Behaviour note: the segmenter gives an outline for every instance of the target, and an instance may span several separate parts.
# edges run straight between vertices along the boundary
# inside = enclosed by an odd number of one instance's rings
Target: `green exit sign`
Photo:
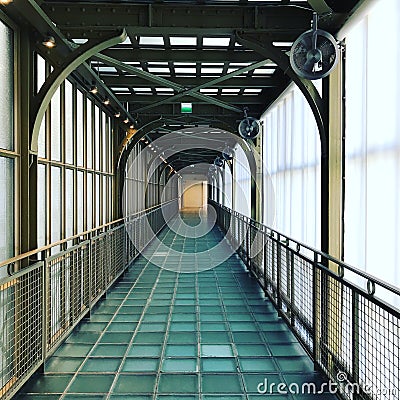
[[[181,113],[192,113],[192,103],[181,103]]]

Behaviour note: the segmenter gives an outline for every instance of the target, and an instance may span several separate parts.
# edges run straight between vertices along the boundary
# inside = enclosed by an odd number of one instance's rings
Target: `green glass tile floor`
[[[303,399],[319,397],[328,400],[337,398],[327,393],[317,395],[279,394],[276,387],[280,383],[288,385],[314,382],[317,386],[322,384],[323,378],[313,370],[313,364],[288,328],[279,318],[271,303],[264,299],[256,282],[250,278],[239,258],[233,255],[216,267],[196,273],[181,273],[159,267],[151,261],[160,245],[154,242],[146,250],[146,257],[137,259],[97,306],[90,319],[81,323],[48,361],[43,374],[36,375],[26,384],[17,399],[126,399],[229,400],[270,398],[275,400],[288,399]],[[180,262],[174,250],[190,258],[193,268],[197,268],[198,254],[216,245],[223,236],[216,227],[198,239],[185,234],[193,232],[199,219],[194,215],[185,215],[171,223],[171,229],[164,229],[159,236],[162,243],[172,249],[163,255],[163,264],[178,267]],[[271,388],[271,393],[258,393],[266,387]],[[213,260],[213,253],[208,256]]]

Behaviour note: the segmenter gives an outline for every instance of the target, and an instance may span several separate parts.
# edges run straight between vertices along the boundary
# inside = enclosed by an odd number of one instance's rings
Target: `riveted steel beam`
[[[175,3],[172,8],[170,4],[151,3],[153,4],[127,3],[91,3],[78,1],[70,2],[46,1],[42,6],[45,11],[63,32],[78,37],[93,37],[103,29],[122,27],[134,27],[135,33],[140,35],[153,34],[189,34],[198,35],[200,29],[208,34],[232,34],[237,28],[280,33],[292,33],[294,38],[309,27],[309,18],[310,12],[307,8],[307,3],[303,3],[305,7],[276,7],[276,4],[269,4],[258,5],[237,3],[233,6],[228,4],[202,4],[200,8],[198,4],[181,4]]]
[[[124,29],[119,35],[110,37],[99,41],[89,41],[76,49],[69,54],[61,65],[55,67],[41,88],[35,99],[32,126],[31,151],[32,153],[37,154],[38,148],[38,137],[41,124],[45,113],[50,103],[52,97],[58,88],[67,77],[79,66],[92,56],[104,49],[124,41],[126,37],[126,33]]]
[[[175,89],[179,92],[184,91],[185,87],[182,86],[171,81],[161,77],[142,70],[138,68],[128,65],[120,61],[114,59],[110,57],[99,54],[94,58],[121,70],[129,72],[148,80],[159,85]],[[242,112],[242,109],[237,107],[213,98],[213,97],[204,95],[200,93],[193,93],[190,95],[205,102],[209,103],[240,113]]]

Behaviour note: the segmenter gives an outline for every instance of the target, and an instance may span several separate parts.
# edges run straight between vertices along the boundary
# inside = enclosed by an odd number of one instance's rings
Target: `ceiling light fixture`
[[[56,46],[56,42],[54,37],[49,35],[50,36],[45,37],[45,38],[42,42],[43,45],[50,49],[50,48],[54,48]]]
[[[98,89],[96,85],[92,85],[89,91],[89,92],[93,94],[97,94],[98,93]]]
[[[109,98],[105,98],[103,102],[104,105],[109,105],[110,103],[110,99]]]
[[[125,118],[123,122],[125,123],[129,123],[129,119],[127,118]]]
[[[119,118],[121,115],[121,113],[119,112],[117,112],[113,115],[117,118]]]
[[[7,5],[13,2],[13,0],[0,0],[0,4],[3,5]]]

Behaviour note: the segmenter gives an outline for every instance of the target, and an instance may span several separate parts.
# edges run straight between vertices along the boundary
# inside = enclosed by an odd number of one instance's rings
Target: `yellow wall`
[[[202,181],[186,181],[183,194],[183,208],[201,208],[206,206],[206,187]]]

